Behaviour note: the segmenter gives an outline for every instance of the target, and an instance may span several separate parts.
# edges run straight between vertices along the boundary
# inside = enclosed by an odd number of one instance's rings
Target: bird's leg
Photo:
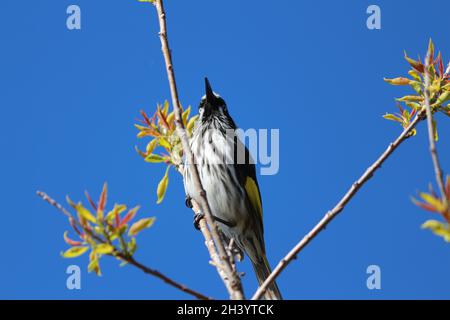
[[[241,249],[237,247],[236,243],[234,238],[231,238],[228,245],[227,249],[230,255],[230,256],[235,257],[238,261],[242,261],[243,259],[243,253]]]
[[[242,261],[243,257],[243,252],[237,246],[234,238],[231,238],[226,248],[228,256],[229,256],[230,262],[232,266],[234,271],[238,273],[238,274],[241,278],[242,277],[246,274],[243,272],[237,272],[237,271],[235,261],[236,258],[238,261]],[[224,240],[228,242],[228,239],[224,234]]]

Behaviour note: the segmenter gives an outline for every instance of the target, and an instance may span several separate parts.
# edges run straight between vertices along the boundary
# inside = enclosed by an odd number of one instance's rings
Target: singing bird
[[[199,113],[190,142],[190,146],[195,158],[195,163],[214,218],[226,241],[233,239],[239,250],[245,252],[251,260],[259,285],[266,279],[271,272],[270,266],[266,257],[263,230],[263,217],[261,197],[256,175],[255,164],[248,150],[236,134],[236,125],[229,113],[224,99],[214,92],[207,78],[205,78],[205,88],[206,94],[202,97],[199,107]],[[192,164],[185,162],[184,180],[187,202],[191,199],[198,201],[198,193],[194,185],[191,174]],[[281,294],[275,281],[268,289],[266,293],[266,299],[281,299]],[[194,222],[198,222],[202,215],[196,215]]]

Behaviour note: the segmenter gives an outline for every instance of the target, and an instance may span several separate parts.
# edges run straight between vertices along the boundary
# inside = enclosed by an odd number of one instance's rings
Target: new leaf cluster
[[[419,201],[416,199],[412,199],[415,204],[421,208],[428,211],[439,214],[444,220],[444,222],[439,221],[435,220],[429,220],[422,224],[422,228],[431,230],[434,234],[443,238],[446,242],[450,242],[450,208],[447,203],[450,198],[450,176],[448,176],[446,182],[445,190],[446,194],[442,197],[438,196],[438,194],[433,190],[431,185],[428,193],[422,192],[418,194],[423,201]],[[446,197],[447,201],[442,198]]]
[[[139,210],[139,206],[133,208],[128,210],[126,206],[122,204],[115,204],[110,211],[106,211],[107,195],[107,186],[105,182],[99,199],[96,204],[86,191],[86,197],[90,205],[91,210],[85,207],[81,202],[75,203],[67,196],[67,201],[71,207],[75,210],[76,215],[69,215],[69,222],[77,238],[76,240],[69,238],[67,230],[64,234],[64,240],[71,247],[61,254],[66,258],[74,258],[82,255],[90,249],[88,271],[94,271],[97,275],[101,275],[100,262],[101,257],[105,255],[113,256],[122,262],[122,265],[126,264],[128,259],[131,258],[137,249],[136,235],[144,229],[149,228],[154,223],[155,217],[142,218],[129,226]]]
[[[139,131],[137,135],[138,138],[149,137],[151,138],[146,147],[145,152],[140,150],[136,146],[136,151],[143,157],[146,162],[153,163],[163,163],[167,166],[163,177],[160,181],[157,188],[157,204],[162,202],[166,193],[169,181],[168,175],[170,167],[174,166],[178,168],[182,164],[183,152],[181,141],[176,131],[174,110],[169,113],[169,102],[166,100],[163,105],[158,104],[155,112],[152,116],[148,116],[144,111],[141,111],[142,118],[139,124],[134,125]],[[191,107],[189,106],[185,111],[181,106],[182,112],[182,121],[188,135],[190,137],[194,128],[195,122],[199,115],[191,116]]]
[[[408,95],[398,99],[397,100],[400,113],[383,115],[386,119],[398,122],[405,128],[409,126],[414,116],[417,116],[425,110],[426,94],[428,94],[428,98],[431,111],[433,116],[436,112],[440,112],[450,117],[450,104],[446,103],[450,100],[450,62],[445,70],[445,68],[441,52],[435,55],[435,48],[431,39],[428,46],[427,54],[425,59],[430,59],[423,64],[419,56],[418,60],[411,59],[405,52],[405,58],[412,68],[407,72],[411,78],[401,77],[390,79],[383,79],[387,82],[393,85],[398,85],[409,86],[415,91],[416,95]],[[426,221],[421,227],[430,230],[435,234],[443,238],[445,241],[450,242],[450,208],[448,204],[450,199],[450,177],[447,177],[445,194],[439,196],[430,185],[428,193],[423,192],[419,193],[420,201],[414,198],[412,200],[416,205],[425,210],[440,214],[445,222],[430,220]],[[436,141],[438,139],[437,124],[433,117],[434,137]],[[411,135],[417,134],[415,128]],[[427,73],[429,80],[427,84],[426,77]],[[403,103],[405,107],[401,107]]]
[[[425,107],[424,104],[425,98],[424,94],[426,85],[425,82],[425,63],[422,62],[420,56],[417,61],[409,57],[405,51],[405,58],[411,67],[411,70],[408,71],[410,78],[404,77],[399,77],[391,79],[383,79],[392,85],[405,86],[410,86],[416,94],[409,95],[396,99],[398,103],[399,113],[384,115],[384,118],[390,120],[398,122],[405,128],[409,126],[414,116]],[[434,43],[430,40],[428,48],[427,57],[429,57],[428,66],[428,72],[430,80],[430,84],[428,90],[430,105],[433,114],[439,111],[450,117],[450,104],[444,104],[450,100],[450,63],[445,71],[445,69],[441,52],[435,56]],[[436,141],[438,137],[436,125],[434,121],[435,137]],[[412,135],[417,134],[414,128]]]

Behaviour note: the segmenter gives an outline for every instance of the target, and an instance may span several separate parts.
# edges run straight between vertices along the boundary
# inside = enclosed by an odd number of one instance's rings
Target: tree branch
[[[244,296],[240,279],[237,273],[231,264],[220,233],[215,222],[207,199],[205,190],[203,189],[195,162],[194,156],[190,148],[189,141],[182,119],[182,110],[179,101],[173,65],[168,40],[166,22],[166,16],[162,0],[155,0],[154,3],[156,7],[158,16],[160,30],[159,34],[161,42],[163,55],[164,56],[171,95],[175,116],[175,122],[177,133],[180,138],[185,156],[188,164],[191,165],[191,172],[194,185],[198,193],[198,201],[199,208],[204,214],[208,226],[203,226],[202,232],[209,228],[212,238],[217,249],[219,259],[214,261],[215,257],[211,257],[216,264],[229,293],[231,299],[236,300],[244,299]],[[204,232],[205,240],[206,236]]]
[[[367,181],[371,179],[373,175],[382,165],[397,148],[401,143],[407,139],[412,131],[423,117],[424,115],[424,110],[422,109],[408,126],[399,136],[395,141],[391,143],[381,155],[362,175],[350,188],[333,209],[326,213],[324,217],[319,222],[296,246],[292,248],[290,252],[281,260],[273,271],[260,287],[256,291],[251,300],[256,300],[260,299],[270,285],[281,273],[287,266],[291,262],[295,259],[300,252],[344,209],[347,204]]]
[[[429,91],[430,84],[429,63],[432,58],[430,55],[430,50],[429,50],[426,57],[424,72],[425,76],[424,87],[424,101],[426,112],[429,144],[429,148],[432,160],[436,178],[436,181],[442,198],[447,208],[449,204],[446,194],[443,173],[440,164],[436,146],[435,141],[435,124],[433,120],[433,115],[430,104]],[[450,63],[449,68],[450,70]]]
[[[221,266],[221,261],[219,256],[210,231],[204,218],[199,221],[199,228],[205,239],[205,245],[208,251],[211,258],[211,264],[216,267],[217,272],[224,282],[227,288],[230,286],[229,281],[227,275]],[[191,201],[192,205],[192,209],[195,214],[200,214],[201,211],[197,203],[192,199]],[[184,168],[183,163],[176,166],[178,172],[183,176]],[[235,269],[234,266],[233,264],[233,269]]]
[[[132,256],[127,256],[119,255],[122,259],[126,261],[130,264],[136,267],[145,273],[156,277],[162,280],[169,285],[170,285],[201,300],[209,300],[213,298],[208,297],[198,292],[191,289],[184,285],[177,282],[166,276],[157,270],[148,267],[135,260]]]
[[[123,252],[114,246],[110,243],[109,243],[113,248],[113,252],[107,255],[118,257],[122,260],[136,267],[145,273],[156,277],[163,281],[169,285],[195,297],[195,298],[203,300],[208,300],[213,299],[191,289],[184,285],[179,283],[158,271],[158,270],[150,268],[137,261],[131,256]],[[61,212],[74,223],[79,227],[83,228],[78,222],[77,220],[73,218],[72,214],[68,211],[60,204],[45,193],[37,190],[37,195]],[[100,243],[106,243],[108,242],[88,230],[84,229],[90,236]]]

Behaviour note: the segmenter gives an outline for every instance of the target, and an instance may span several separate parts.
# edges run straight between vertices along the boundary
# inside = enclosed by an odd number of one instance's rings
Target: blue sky
[[[141,108],[150,112],[169,95],[157,31],[157,21],[153,7],[133,1],[80,0],[74,1],[5,1],[0,2],[0,31],[2,42],[0,53],[1,110],[0,145],[2,152],[0,171],[0,197],[2,205],[0,283],[0,298],[121,299],[181,299],[190,297],[131,267],[119,267],[116,261],[106,258],[102,262],[103,274],[100,278],[86,272],[87,257],[71,260],[62,259],[59,252],[67,248],[61,236],[68,227],[64,218],[34,194],[37,189],[44,190],[63,203],[66,194],[82,200],[84,189],[97,196],[104,181],[109,182],[110,201],[142,206],[141,213],[158,217],[154,227],[139,235],[137,259],[204,293],[220,298],[228,297],[214,269],[210,266],[201,234],[192,228],[192,212],[185,208],[181,178],[172,172],[168,194],[161,205],[156,204],[156,187],[164,168],[143,162],[133,148],[144,143],[137,139],[133,125]],[[450,45],[446,34],[450,4],[446,1],[323,1],[166,1],[170,37],[181,100],[196,107],[203,92],[203,76],[208,76],[215,90],[226,99],[230,112],[241,128],[280,128],[280,170],[278,175],[259,177],[264,206],[265,233],[269,260],[273,265],[336,203],[351,184],[400,132],[400,127],[381,118],[382,114],[395,110],[394,98],[408,93],[407,89],[386,85],[382,78],[407,74],[408,67],[403,58],[404,48],[412,57],[425,52],[428,39],[432,37],[446,59],[450,59]],[[279,286],[287,299],[331,298],[342,299],[419,298],[450,298],[450,246],[419,226],[433,215],[415,208],[409,197],[424,189],[434,176],[428,151],[425,125],[420,124],[417,137],[406,141],[331,225],[309,245],[279,278]],[[444,168],[450,168],[450,127],[446,118],[438,116],[440,139],[438,146]],[[67,290],[65,270],[71,263],[82,266],[82,290]],[[82,30],[70,31],[66,28],[66,8],[74,3],[82,9]],[[373,31],[366,29],[366,7],[378,3],[382,12],[382,29]],[[380,265],[382,274],[382,290],[368,290],[366,286],[366,267],[373,264]],[[238,268],[247,273],[243,280],[248,297],[256,289],[256,283],[247,258]]]

